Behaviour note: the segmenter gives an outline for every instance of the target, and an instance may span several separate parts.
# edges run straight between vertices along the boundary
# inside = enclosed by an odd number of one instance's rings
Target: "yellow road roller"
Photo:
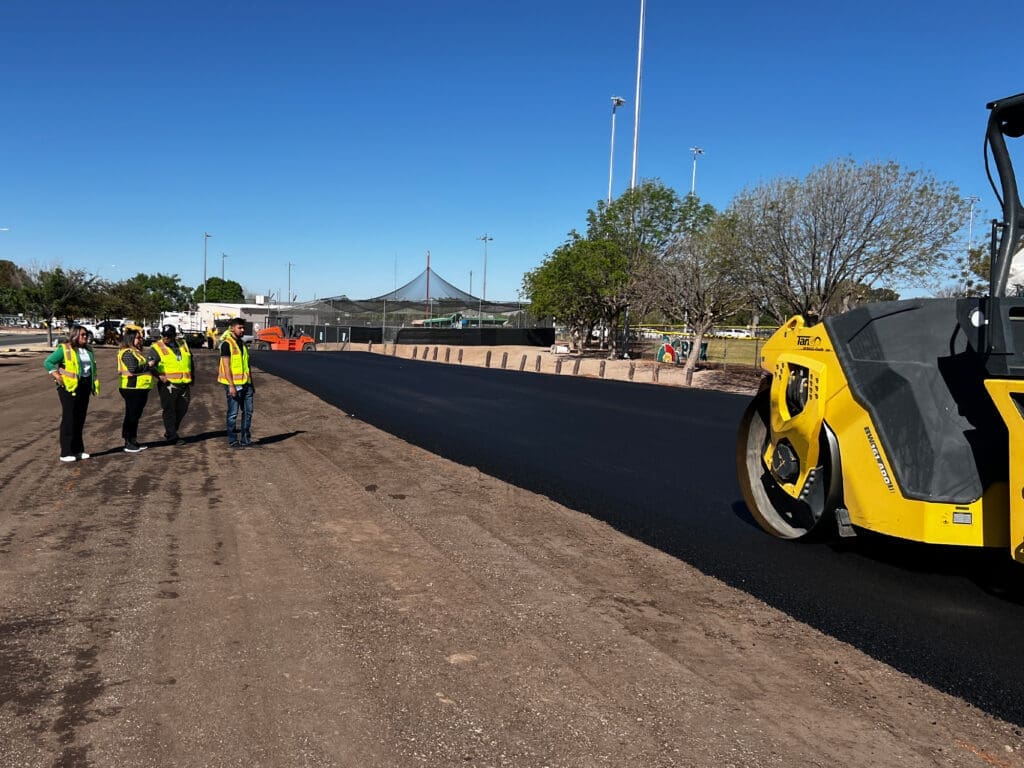
[[[990,103],[986,141],[997,172],[1002,221],[993,221],[990,283],[985,297],[954,299],[915,299],[869,304],[809,325],[801,316],[788,320],[764,345],[760,363],[767,374],[742,419],[737,442],[739,483],[751,515],[766,531],[781,538],[798,539],[815,534],[855,536],[860,529],[924,543],[978,547],[1007,547],[1015,561],[1024,562],[1024,298],[1006,296],[1011,261],[1023,244],[1024,215],[1006,140],[1024,135],[1024,93]]]

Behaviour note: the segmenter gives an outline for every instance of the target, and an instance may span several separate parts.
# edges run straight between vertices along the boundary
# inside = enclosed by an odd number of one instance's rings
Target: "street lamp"
[[[487,248],[488,242],[493,241],[493,238],[486,233],[477,239],[483,241],[484,247],[483,275],[482,284],[482,295],[480,301],[479,312],[480,310],[479,327],[482,327],[482,304],[486,297],[486,284],[487,262]]]
[[[633,143],[632,172],[630,189],[634,189],[636,185],[638,142],[639,120],[641,97],[640,91],[641,85],[641,79],[643,44],[645,20],[645,0],[640,1],[640,13],[637,66],[635,98],[634,133]]]
[[[204,304],[207,300],[207,240],[211,237],[210,233],[204,232],[204,245],[203,268],[203,298]]]
[[[221,256],[222,258],[222,281],[226,280],[225,279],[225,268],[224,261],[230,256],[227,254],[222,252]]]
[[[691,187],[691,196],[695,196],[695,184],[697,160],[698,155],[704,155],[705,153],[703,149],[694,145],[690,150],[693,156]]]
[[[287,303],[290,305],[292,301],[291,294],[291,268],[295,265],[289,261],[287,265],[288,271],[288,286]]]
[[[607,203],[610,205],[612,198],[612,185],[614,161],[615,136],[616,114],[616,109],[624,104],[625,100],[620,97],[614,96],[610,98],[612,102],[611,121],[611,142],[609,168],[609,173]]]

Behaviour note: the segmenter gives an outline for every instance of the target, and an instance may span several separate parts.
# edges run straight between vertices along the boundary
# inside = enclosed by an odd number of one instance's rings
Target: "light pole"
[[[690,150],[693,156],[691,187],[691,196],[695,196],[695,184],[697,160],[698,155],[704,155],[705,153],[703,149],[694,145]]]
[[[634,134],[633,143],[631,189],[635,188],[636,184],[638,145],[639,119],[641,99],[641,80],[643,45],[645,18],[645,0],[640,1],[640,13],[637,66],[635,96]]]
[[[222,252],[221,256],[222,258],[222,281],[226,280],[225,279],[225,260],[230,256],[227,254]]]
[[[612,197],[612,185],[614,161],[615,136],[616,116],[616,112],[617,108],[625,103],[625,100],[620,97],[614,96],[610,98],[612,102],[611,121],[611,142],[609,168],[609,173],[607,203],[610,205]]]
[[[482,327],[482,304],[486,297],[486,284],[487,262],[487,247],[489,242],[494,239],[486,233],[477,239],[483,241],[484,247],[483,275],[482,284],[482,297],[481,295],[479,310],[480,314],[478,327]]]
[[[289,261],[287,265],[288,269],[288,286],[287,303],[290,305],[292,301],[291,286],[291,268],[295,265]]]
[[[635,93],[634,129],[631,182],[630,189],[635,190],[636,184],[638,149],[639,121],[641,98],[641,81],[643,46],[645,22],[645,0],[641,0],[640,9],[637,67]],[[630,308],[628,302],[625,309],[624,332],[624,351],[623,358],[628,360]]]
[[[207,240],[211,237],[210,233],[204,232],[204,245],[203,268],[203,298],[204,304],[207,300]]]
[[[967,199],[970,204],[969,225],[968,250],[968,260],[970,257],[970,251],[973,245],[973,222],[975,206],[980,200],[979,196],[970,195]]]

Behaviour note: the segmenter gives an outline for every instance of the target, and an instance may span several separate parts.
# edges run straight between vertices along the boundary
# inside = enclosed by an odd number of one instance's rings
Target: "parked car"
[[[87,331],[87,343],[92,344],[98,339],[102,340],[103,336],[102,333],[96,324],[79,319],[74,321],[74,325],[82,326]]]
[[[745,329],[725,328],[727,329],[717,329],[714,334],[715,336],[725,338],[742,338],[746,339],[753,338],[753,334],[749,330]]]

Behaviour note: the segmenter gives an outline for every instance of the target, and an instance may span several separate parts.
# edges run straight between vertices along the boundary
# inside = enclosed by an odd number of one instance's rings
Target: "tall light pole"
[[[970,251],[973,245],[973,222],[975,206],[980,200],[979,196],[972,195],[967,198],[967,200],[970,204],[969,225],[968,250],[968,258],[970,258]]]
[[[693,156],[691,187],[691,196],[695,196],[695,184],[697,160],[698,155],[704,155],[705,153],[703,149],[694,145],[690,150]]]
[[[289,261],[287,265],[288,271],[288,286],[287,303],[290,305],[292,301],[291,295],[291,268],[295,265]]]
[[[486,233],[477,239],[482,241],[484,245],[483,277],[482,280],[482,294],[479,309],[480,314],[478,327],[482,327],[482,304],[485,299],[486,301],[486,285],[487,263],[487,257],[488,243],[494,239]]]
[[[625,103],[625,100],[620,97],[614,96],[610,98],[612,102],[611,121],[611,140],[607,202],[610,205],[612,197],[612,185],[614,162],[615,136],[616,116],[616,109]]]
[[[203,298],[204,304],[207,300],[207,241],[211,236],[210,234],[204,231],[204,245],[203,268]]]
[[[639,121],[641,98],[641,80],[643,45],[645,21],[645,0],[640,1],[640,15],[638,49],[635,95],[634,135],[633,142],[632,171],[630,188],[634,189],[636,185],[637,165]]]
[[[222,281],[226,280],[225,279],[225,260],[230,256],[227,254],[222,252],[221,256],[222,264]]]
[[[631,180],[630,189],[634,190],[636,186],[638,151],[639,121],[641,98],[641,81],[643,46],[645,23],[645,0],[640,1],[640,10],[637,63],[635,94],[634,130]],[[629,359],[629,330],[630,308],[628,302],[625,309],[624,326],[624,359]]]

